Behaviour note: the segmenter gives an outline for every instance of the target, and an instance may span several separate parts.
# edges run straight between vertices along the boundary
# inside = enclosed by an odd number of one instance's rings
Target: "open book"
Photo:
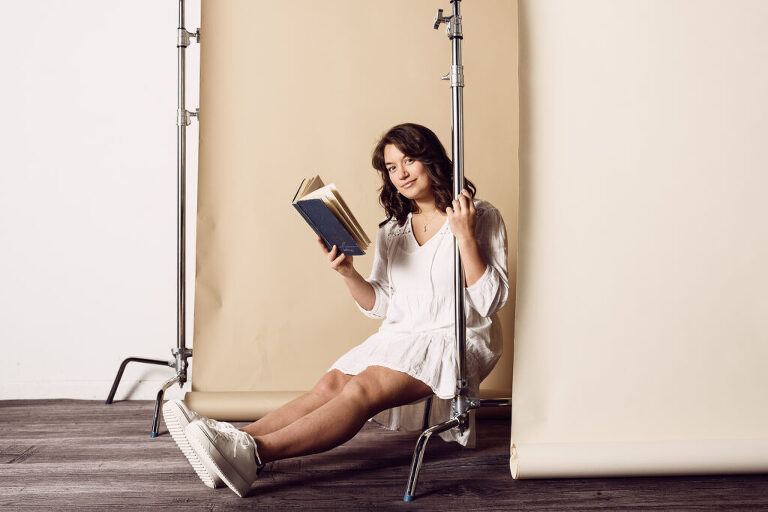
[[[351,255],[364,255],[371,242],[341,196],[334,184],[324,185],[319,176],[303,180],[293,199],[292,204],[318,236],[320,236],[328,250],[332,250],[333,244],[337,246],[340,252]]]

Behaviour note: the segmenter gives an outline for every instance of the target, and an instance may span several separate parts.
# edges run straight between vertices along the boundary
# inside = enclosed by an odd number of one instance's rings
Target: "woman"
[[[326,451],[351,439],[372,418],[391,428],[405,428],[414,411],[414,403],[434,394],[438,396],[434,410],[446,420],[456,385],[454,313],[453,237],[457,240],[465,273],[468,388],[475,395],[480,382],[489,373],[501,355],[500,339],[491,337],[491,316],[502,307],[508,296],[506,232],[499,212],[487,202],[474,200],[475,186],[468,180],[459,200],[452,200],[452,164],[437,136],[426,127],[409,123],[395,126],[380,139],[373,152],[372,163],[382,176],[380,200],[388,217],[379,224],[373,268],[367,281],[354,268],[353,257],[338,253],[335,245],[330,252],[317,238],[332,268],[341,275],[361,311],[369,317],[384,320],[378,332],[337,360],[312,390],[240,430],[227,423],[202,418],[185,407],[182,401],[169,401],[164,408],[164,417],[172,435],[206,485],[214,487],[222,481],[240,496],[244,496],[266,462]],[[446,436],[467,445],[473,425],[462,435],[446,431]]]

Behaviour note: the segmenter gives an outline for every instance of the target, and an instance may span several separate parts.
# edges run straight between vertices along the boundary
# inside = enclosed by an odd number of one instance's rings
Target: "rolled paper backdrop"
[[[339,356],[365,340],[380,324],[361,315],[342,280],[330,267],[312,232],[290,203],[302,179],[319,173],[326,183],[335,183],[372,241],[384,214],[378,202],[379,174],[371,168],[371,152],[379,137],[397,123],[416,122],[432,128],[451,152],[451,93],[449,83],[439,78],[450,70],[451,44],[444,31],[431,29],[436,8],[450,6],[404,0],[390,0],[385,3],[352,0],[268,2],[202,0],[200,134],[194,351],[189,400],[203,414],[230,420],[253,420],[312,387]],[[514,290],[517,212],[517,174],[516,3],[485,0],[463,4],[465,85],[465,173],[478,186],[478,197],[489,201],[501,211],[508,229],[510,289]],[[502,396],[511,396],[514,293],[499,315],[505,342],[505,355],[482,387]],[[367,278],[373,261],[373,246],[367,255],[353,258],[357,270]],[[510,415],[509,408],[489,412]]]
[[[513,478],[661,475],[768,472],[768,206],[767,200],[768,80],[768,3],[761,1],[652,0],[622,1],[520,0],[519,5],[520,67],[520,190],[518,276],[511,441]]]
[[[185,401],[188,407],[208,417],[231,421],[250,421],[263,416],[301,395],[302,391],[264,391],[256,393],[250,391],[240,392],[191,392],[186,394]]]
[[[185,394],[185,401],[188,407],[207,417],[230,421],[252,421],[263,416],[296,398],[300,396],[304,391],[243,391],[239,392],[190,392]],[[477,418],[504,418],[509,416],[510,407],[487,407],[477,411]],[[496,398],[502,396],[510,390],[481,389],[480,398]],[[409,430],[417,430],[423,425],[421,421],[410,426]],[[388,417],[385,413],[376,419],[385,424]]]
[[[729,473],[763,473],[766,469],[766,454],[768,450],[768,441],[764,439],[754,439],[736,440],[732,439],[724,442],[713,440],[692,440],[589,443],[533,443],[521,444],[520,449],[513,443],[511,451],[511,466],[513,478],[576,478],[617,476],[626,477],[630,476],[687,475]]]

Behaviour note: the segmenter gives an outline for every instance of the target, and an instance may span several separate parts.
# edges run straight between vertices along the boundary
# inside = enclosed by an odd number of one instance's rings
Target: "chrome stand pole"
[[[511,398],[489,399],[469,398],[466,376],[466,338],[464,296],[464,276],[458,244],[454,237],[455,321],[457,380],[455,394],[452,405],[453,417],[447,421],[426,429],[418,439],[413,458],[404,501],[412,501],[426,445],[431,435],[456,428],[462,433],[468,428],[470,411],[482,407],[511,405]],[[454,198],[458,199],[464,186],[463,119],[463,89],[464,85],[463,68],[461,61],[461,43],[463,39],[462,20],[460,13],[460,0],[451,0],[453,15],[445,18],[442,9],[438,9],[433,22],[433,28],[438,29],[441,23],[446,23],[446,32],[452,43],[452,65],[449,73],[440,78],[450,81],[452,93],[452,147]],[[430,412],[427,408],[426,419]]]
[[[192,358],[192,350],[186,347],[185,332],[185,225],[186,163],[186,128],[191,122],[191,117],[198,117],[198,111],[192,112],[187,111],[185,105],[185,52],[192,37],[199,43],[201,30],[191,33],[184,28],[184,0],[179,0],[179,13],[177,33],[177,82],[178,92],[177,115],[177,345],[172,351],[173,359],[169,361],[131,357],[127,358],[122,362],[105,403],[111,404],[126,366],[130,362],[171,366],[177,374],[165,382],[157,394],[150,437],[157,437],[160,410],[165,391],[173,384],[177,382],[181,388],[187,380],[187,359]]]

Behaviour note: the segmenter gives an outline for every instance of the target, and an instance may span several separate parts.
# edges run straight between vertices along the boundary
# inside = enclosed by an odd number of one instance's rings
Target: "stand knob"
[[[436,13],[435,17],[433,21],[433,27],[434,29],[438,29],[441,22],[445,21],[444,17],[443,16],[443,9],[438,9]]]

